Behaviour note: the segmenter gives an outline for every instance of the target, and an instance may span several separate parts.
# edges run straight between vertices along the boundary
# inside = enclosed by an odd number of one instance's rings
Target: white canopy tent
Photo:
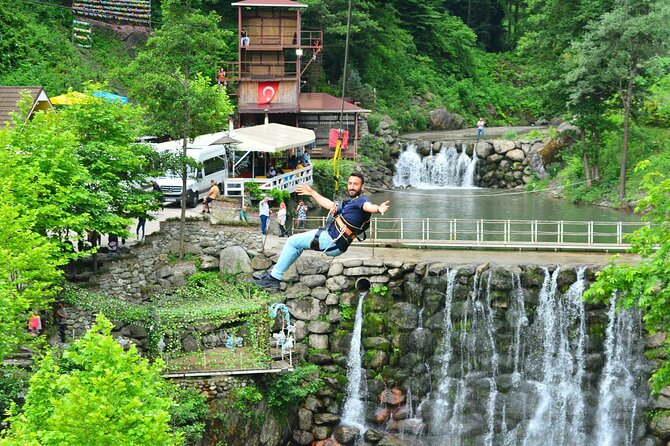
[[[314,131],[310,129],[299,128],[275,123],[270,123],[261,125],[236,129],[230,132],[230,137],[241,142],[236,145],[236,151],[276,153],[288,149],[306,146],[315,142],[316,137]]]

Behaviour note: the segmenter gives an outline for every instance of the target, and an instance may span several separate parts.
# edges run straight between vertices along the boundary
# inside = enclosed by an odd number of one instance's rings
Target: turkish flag
[[[258,82],[258,104],[265,104],[270,103],[277,93],[279,86],[279,82]]]

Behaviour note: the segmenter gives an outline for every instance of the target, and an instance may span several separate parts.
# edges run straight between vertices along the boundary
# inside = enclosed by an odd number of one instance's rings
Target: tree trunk
[[[183,107],[184,109],[184,126],[183,139],[182,154],[184,158],[182,168],[182,184],[181,209],[179,231],[179,259],[183,261],[184,255],[185,222],[186,214],[186,206],[187,192],[186,188],[187,184],[187,177],[188,171],[186,161],[188,136],[190,132],[190,109],[188,101],[189,78],[188,71],[186,69],[184,80],[184,89],[186,93]]]
[[[581,132],[582,154],[582,158],[585,175],[586,179],[587,187],[590,188],[592,187],[592,183],[591,168],[589,164],[588,153],[587,155],[586,144],[585,131],[582,127],[580,130]]]
[[[596,181],[600,181],[601,177],[600,177],[599,154],[601,144],[600,143],[601,139],[600,138],[599,130],[596,128],[593,133],[594,145],[593,168],[593,176]]]
[[[631,113],[633,90],[635,79],[637,72],[637,67],[636,58],[632,59],[625,95],[622,98],[624,105],[624,118],[623,139],[623,143],[620,169],[619,200],[622,201],[625,199],[626,185],[627,159],[629,144],[630,112]]]

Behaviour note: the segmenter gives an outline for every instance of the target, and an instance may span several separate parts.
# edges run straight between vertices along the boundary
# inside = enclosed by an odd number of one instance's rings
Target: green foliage
[[[237,412],[245,418],[249,418],[254,415],[256,406],[263,400],[263,395],[255,386],[251,385],[245,385],[247,386],[235,388],[233,392],[234,406]]]
[[[386,295],[388,291],[388,287],[385,285],[374,285],[370,288],[370,292],[376,294],[383,296],[385,296]]]
[[[5,415],[12,404],[21,405],[23,397],[28,389],[28,383],[30,376],[29,372],[21,368],[10,366],[2,366],[0,369],[0,420],[4,420]]]
[[[259,200],[263,197],[264,193],[260,188],[258,184],[258,183],[252,181],[250,182],[246,182],[244,186],[245,186],[245,190],[249,193],[252,198]]]
[[[171,400],[164,396],[166,383],[159,374],[163,363],[158,361],[152,364],[139,356],[133,345],[127,352],[110,336],[112,325],[104,316],[99,315],[94,326],[82,338],[77,340],[59,356],[50,353],[41,360],[38,369],[30,380],[30,388],[26,396],[26,401],[21,410],[15,409],[10,417],[10,428],[2,444],[13,445],[39,444],[44,445],[133,445],[137,444],[176,445],[181,443],[181,436],[171,433],[169,411],[172,404]]]
[[[351,320],[354,314],[354,310],[350,304],[345,304],[347,303],[340,302],[339,306],[340,310],[340,315],[343,320]]]
[[[288,373],[276,374],[266,380],[265,387],[266,396],[270,407],[278,409],[283,412],[302,403],[306,397],[313,395],[324,387],[324,383],[321,377],[321,371],[319,367],[313,364],[297,366],[293,372]]]
[[[170,409],[170,414],[173,432],[182,437],[186,445],[196,444],[200,441],[205,430],[206,424],[210,414],[206,395],[190,388],[183,388],[168,382],[166,384],[167,394],[174,403]]]
[[[314,189],[318,191],[322,196],[331,198],[338,196],[335,189],[336,179],[334,173],[332,160],[329,159],[319,160],[314,159],[311,161],[314,174]],[[339,186],[339,191],[340,195],[345,193],[347,180],[348,177],[352,171],[352,163],[348,160],[341,160],[340,169],[340,174],[337,183]]]
[[[507,140],[511,140],[513,141],[518,139],[518,133],[514,130],[511,130],[504,132],[500,139]]]
[[[612,262],[597,275],[597,280],[585,294],[587,300],[608,302],[618,292],[616,304],[620,308],[629,308],[636,307],[644,311],[643,319],[646,329],[653,332],[670,332],[670,313],[668,305],[670,298],[670,284],[667,279],[670,275],[670,223],[667,217],[670,210],[670,178],[664,173],[649,171],[650,161],[639,164],[636,170],[646,172],[640,187],[647,193],[639,200],[636,211],[644,213],[643,219],[652,224],[636,230],[628,240],[632,245],[630,252],[637,254],[641,260],[633,264],[616,264]],[[666,359],[660,369],[656,371],[652,378],[652,387],[655,392],[670,384],[670,359]]]
[[[277,205],[281,203],[288,203],[288,202],[290,198],[290,192],[284,190],[274,189],[269,190],[269,194],[272,198],[275,204]]]

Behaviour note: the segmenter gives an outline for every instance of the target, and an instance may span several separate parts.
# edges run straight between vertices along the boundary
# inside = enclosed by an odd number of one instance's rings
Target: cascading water
[[[637,405],[636,390],[639,385],[640,375],[636,369],[636,356],[641,354],[642,348],[641,323],[639,311],[616,312],[616,298],[611,298],[609,313],[609,323],[606,331],[605,350],[605,366],[600,385],[600,399],[597,412],[596,443],[601,446],[628,445],[636,444],[635,431],[635,419],[637,415]]]
[[[393,178],[394,186],[401,187],[433,188],[438,187],[474,187],[475,170],[478,159],[475,151],[470,159],[466,152],[466,145],[463,144],[460,154],[454,146],[447,148],[443,146],[437,155],[433,157],[432,150],[430,155],[423,158],[417,153],[416,145],[410,144],[400,156],[396,164],[396,172]]]
[[[342,419],[343,423],[357,427],[362,432],[366,431],[365,422],[365,404],[363,398],[364,393],[361,388],[364,382],[363,378],[362,357],[362,344],[361,340],[363,319],[363,303],[366,293],[361,293],[359,299],[355,316],[354,327],[352,335],[351,344],[347,360],[347,378],[346,397],[343,410]]]
[[[509,300],[498,301],[496,292],[492,290],[492,273],[475,274],[466,299],[458,300],[456,295],[464,296],[463,285],[458,283],[456,270],[449,270],[446,276],[444,316],[441,323],[441,339],[433,359],[435,384],[421,414],[413,413],[414,417],[425,416],[429,431],[415,443],[430,446],[484,445],[489,446],[579,446],[587,444],[631,446],[636,443],[636,430],[642,416],[635,399],[642,385],[641,358],[642,339],[639,313],[610,311],[605,343],[604,368],[599,376],[587,371],[587,362],[599,361],[600,353],[588,350],[587,315],[582,298],[585,287],[585,268],[580,268],[572,285],[563,294],[559,290],[560,267],[550,272],[544,267],[544,280],[537,296],[528,296],[522,286],[518,273],[513,273],[507,287]],[[598,404],[597,418],[587,416],[587,401]]]

